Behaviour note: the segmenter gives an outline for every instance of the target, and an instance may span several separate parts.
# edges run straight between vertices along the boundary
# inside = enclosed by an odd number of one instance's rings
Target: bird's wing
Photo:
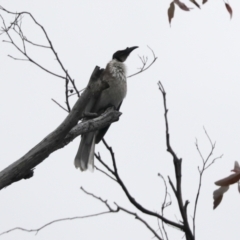
[[[99,130],[96,135],[95,142],[97,144],[100,142],[108,130],[110,126],[109,124],[107,127],[106,125],[106,127]],[[120,108],[122,104],[122,101],[117,108],[115,109],[119,111]]]

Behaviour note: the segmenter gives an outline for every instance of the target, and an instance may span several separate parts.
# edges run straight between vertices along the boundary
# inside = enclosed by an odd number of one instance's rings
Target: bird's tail
[[[95,170],[94,169],[94,160],[95,142],[95,133],[93,132],[89,132],[91,133],[84,134],[82,135],[80,145],[77,153],[75,159],[74,163],[76,168],[80,168],[81,171],[84,171],[88,169],[91,171]]]

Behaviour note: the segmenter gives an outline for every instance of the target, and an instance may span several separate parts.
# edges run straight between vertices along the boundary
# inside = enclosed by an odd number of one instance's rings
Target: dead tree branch
[[[171,186],[177,200],[180,212],[182,217],[183,223],[183,231],[185,232],[186,238],[188,240],[194,240],[194,237],[189,225],[187,213],[187,206],[189,203],[189,201],[186,201],[183,205],[182,190],[181,180],[182,178],[182,159],[178,158],[171,145],[170,140],[169,125],[167,115],[168,111],[166,101],[166,93],[164,88],[161,82],[159,80],[158,85],[160,91],[161,91],[163,99],[164,111],[164,115],[166,131],[166,139],[167,151],[172,155],[175,172],[176,181],[176,185],[175,187],[169,176],[169,182]]]
[[[2,20],[3,24],[2,32],[6,34],[9,40],[10,41],[4,41],[10,43],[21,53],[21,54],[25,56],[27,60],[40,68],[50,74],[63,79],[68,79],[71,83],[75,92],[78,96],[79,97],[80,96],[79,91],[76,86],[75,81],[70,75],[67,70],[64,66],[53,45],[47,32],[43,26],[37,21],[31,13],[27,12],[12,12],[0,6],[0,10],[1,10],[6,13],[14,16],[14,20],[8,27],[5,23],[4,19],[0,14],[0,16]],[[49,70],[41,64],[36,61],[31,57],[30,56],[27,51],[27,45],[25,44],[30,44],[36,47],[49,49],[52,53],[58,64],[62,70],[65,76],[60,75],[53,72]],[[27,38],[22,30],[21,26],[21,22],[24,15],[31,17],[29,18],[41,29],[44,36],[48,44],[48,46],[41,44],[39,44],[35,43]],[[23,45],[22,48],[15,42],[11,35],[11,30],[12,30],[18,35],[21,40]],[[21,60],[23,59],[13,58],[16,60]]]
[[[107,87],[105,83],[101,81],[100,77],[103,70],[98,67],[96,67],[93,72],[89,82],[88,86],[74,106],[72,110],[63,122],[51,133],[47,136],[38,144],[33,148],[25,155],[21,158],[0,172],[0,189],[1,189],[17,181],[31,177],[33,174],[33,168],[39,164],[50,155],[53,151],[66,145],[66,141],[67,142],[71,141],[71,139],[68,134],[73,128],[78,122],[81,119],[85,109],[85,106],[90,103],[94,104],[101,91]],[[89,128],[93,129],[90,123]],[[98,130],[100,125],[99,125],[96,125]],[[72,134],[69,135],[72,136]]]
[[[117,203],[113,203],[117,206],[117,209],[115,210],[112,208],[110,206],[107,201],[108,200],[103,200],[102,198],[98,197],[95,195],[91,193],[86,191],[82,186],[81,189],[81,190],[88,195],[89,195],[105,204],[106,206],[109,210],[109,212],[116,213],[120,211],[120,210],[134,216],[135,218],[136,219],[143,223],[154,235],[157,239],[162,240],[163,240],[150,225],[137,214],[126,209],[122,207],[120,207]]]
[[[107,144],[105,140],[103,138],[103,142],[106,147],[108,150],[111,156],[113,164],[113,169],[114,167],[113,173],[118,183],[121,187],[126,195],[128,199],[137,209],[146,214],[152,216],[156,217],[163,221],[165,223],[175,227],[183,231],[184,231],[184,226],[175,222],[172,221],[164,217],[157,213],[151,211],[147,209],[140,204],[133,198],[125,185],[119,175],[116,163],[115,156],[115,155],[111,147]]]
[[[87,191],[82,187],[80,189],[86,194],[90,196],[104,204],[107,207],[108,211],[101,212],[99,213],[82,216],[78,216],[72,217],[62,218],[54,220],[51,221],[38,228],[32,229],[28,229],[20,227],[16,227],[0,233],[0,236],[17,230],[28,232],[35,232],[35,234],[37,234],[42,230],[47,227],[53,224],[64,221],[69,221],[74,220],[87,218],[92,217],[100,216],[106,214],[113,213],[117,213],[120,211],[122,211],[130,215],[133,215],[135,218],[136,219],[143,223],[154,235],[157,239],[162,240],[163,240],[151,226],[141,217],[136,213],[130,211],[122,207],[121,207],[116,203],[114,203],[116,207],[116,209],[114,209],[109,205],[107,200],[103,200],[102,198],[97,196],[94,194]]]
[[[155,237],[160,240],[163,240],[151,226],[142,218],[136,213],[130,211],[122,207],[121,207],[115,203],[118,209],[123,211],[129,214],[134,216],[135,218],[136,219],[143,223],[153,234],[154,236]]]
[[[66,221],[81,219],[92,217],[100,216],[106,214],[118,211],[119,210],[116,210],[112,209],[108,203],[99,197],[98,197],[93,194],[88,192],[84,189],[81,186],[81,190],[86,194],[89,195],[102,202],[108,209],[108,211],[106,211],[98,213],[82,216],[78,216],[72,217],[62,218],[54,220],[51,221],[38,228],[32,229],[28,229],[20,227],[16,227],[0,233],[0,236],[14,231],[19,230],[27,232],[35,232],[35,234],[38,234],[38,232],[51,225],[59,222]]]

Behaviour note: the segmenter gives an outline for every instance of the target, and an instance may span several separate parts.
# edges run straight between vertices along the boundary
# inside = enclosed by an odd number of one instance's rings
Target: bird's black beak
[[[133,46],[135,47],[126,48],[126,50],[128,53],[129,54],[134,50],[139,47],[137,46]]]
[[[120,50],[114,53],[113,55],[113,59],[115,59],[121,62],[124,62],[132,51],[137,48],[138,48],[138,46],[134,46],[134,47],[127,48],[124,50]]]

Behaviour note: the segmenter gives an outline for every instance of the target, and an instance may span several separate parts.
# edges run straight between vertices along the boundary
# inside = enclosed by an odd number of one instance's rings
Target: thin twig
[[[163,240],[151,226],[143,219],[136,213],[130,211],[122,207],[121,207],[115,203],[115,204],[118,208],[118,209],[123,211],[129,214],[134,216],[135,218],[143,223],[154,235],[157,239],[162,240]]]
[[[116,182],[116,179],[115,179],[107,173],[96,166],[95,165],[95,169],[100,172],[104,174],[108,177]]]
[[[4,27],[4,31],[7,35],[9,39],[11,44],[13,44],[14,47],[25,56],[28,60],[29,61],[37,66],[41,69],[52,75],[60,78],[65,79],[65,77],[57,74],[47,69],[35,61],[26,53],[14,42],[10,34],[9,35],[9,31],[11,28],[12,24],[8,27],[7,28],[4,20],[0,14],[0,16],[2,19]]]
[[[57,219],[49,222],[38,228],[34,229],[28,229],[20,227],[16,227],[8,230],[1,233],[0,232],[0,236],[11,232],[17,230],[19,230],[27,232],[35,232],[35,234],[38,234],[38,232],[47,227],[50,225],[51,225],[58,222],[74,220],[78,219],[82,219],[87,218],[94,217],[106,214],[111,213],[110,211],[104,211],[106,212],[102,212],[94,214],[82,216],[78,216],[65,218]]]
[[[103,200],[102,198],[97,196],[94,194],[87,191],[82,187],[81,186],[81,190],[88,195],[91,196],[96,199],[102,202],[109,210],[109,212],[115,213],[119,211],[120,210],[134,216],[137,220],[141,221],[154,235],[157,239],[162,240],[162,239],[150,225],[138,215],[137,214],[126,209],[122,207],[121,207],[116,203],[114,203],[116,206],[117,207],[115,211],[108,203],[107,200]]]
[[[64,110],[69,113],[70,112],[66,109],[55,100],[54,99],[50,99],[58,105],[58,106]]]
[[[132,77],[145,71],[151,67],[157,59],[157,57],[156,57],[154,52],[149,46],[147,47],[151,50],[153,57],[153,59],[151,63],[146,67],[147,62],[148,58],[145,59],[144,55],[143,57],[140,57],[140,59],[143,65],[142,66],[139,71],[135,73],[128,76],[128,78]]]
[[[38,228],[34,229],[28,229],[20,227],[16,227],[8,230],[1,233],[0,232],[0,236],[16,230],[19,230],[27,232],[36,232],[34,233],[38,234],[38,232],[52,224],[59,222],[73,220],[86,218],[99,216],[102,215],[110,213],[117,212],[120,210],[118,209],[115,210],[110,207],[110,205],[106,202],[108,201],[101,199],[103,198],[98,197],[95,195],[87,191],[82,187],[80,189],[86,194],[91,196],[96,199],[102,202],[108,209],[108,211],[98,213],[89,215],[72,217],[63,218],[54,220],[49,222]]]
[[[115,176],[115,174],[113,170],[101,159],[100,153],[96,154],[97,153],[94,154],[95,156],[99,161],[109,172]]]
[[[29,40],[25,37],[24,36],[24,40],[32,45],[43,48],[49,48],[51,47],[47,46],[35,43]]]
[[[210,148],[211,147],[208,155],[205,159],[203,156],[203,155],[200,150],[197,139],[196,140],[195,145],[200,157],[202,161],[202,165],[201,170],[199,166],[198,168],[199,174],[199,181],[198,188],[195,200],[193,216],[193,234],[195,238],[196,230],[196,219],[197,207],[200,194],[201,190],[203,175],[206,170],[218,159],[222,158],[223,155],[219,156],[215,158],[208,164],[209,161],[211,157],[212,156],[216,146],[216,143],[213,143],[205,128],[203,127],[205,134],[210,144]]]
[[[27,59],[17,58],[10,55],[6,55],[9,57],[13,59],[13,60],[22,61],[30,61]]]
[[[111,207],[108,203],[107,200],[103,200],[102,198],[97,196],[94,194],[87,191],[82,187],[79,188],[86,194],[89,195],[105,204],[105,205],[108,209],[110,212],[114,212],[117,211],[112,208]]]
[[[162,239],[164,240],[164,238],[160,224],[160,220],[158,219],[157,218],[158,227],[158,231],[159,229]],[[162,221],[161,220],[161,222],[162,222]]]
[[[67,77],[67,78],[71,83],[78,97],[80,96],[77,87],[76,87],[74,79],[72,79],[70,75],[64,66],[57,53],[44,27],[39,23],[37,21],[30,12],[12,12],[0,6],[0,9],[5,12],[9,14],[15,15],[15,19],[13,23],[11,23],[7,28],[6,26],[3,17],[1,17],[3,21],[4,25],[4,31],[7,35],[11,42],[23,55],[29,59],[29,61],[33,63],[39,67],[43,70],[57,77],[59,77],[64,79],[66,78],[62,76],[54,73],[50,71],[44,67],[39,64],[31,58],[29,56],[26,52],[25,45],[25,41],[37,47],[42,47],[51,49],[52,52],[61,68]],[[18,24],[18,22],[24,14],[28,15],[38,27],[40,27],[50,47],[39,44],[36,44],[26,38],[23,34],[21,30],[21,28]],[[24,46],[24,50],[21,50],[13,40],[10,35],[9,31],[12,27],[17,25],[19,29],[19,30],[18,34],[21,39],[23,42]]]
[[[171,205],[172,201],[171,203],[171,198],[169,193],[168,192],[167,185],[165,180],[163,176],[159,173],[158,174],[158,175],[163,181],[165,188],[165,193],[164,200],[162,204],[161,211],[161,215],[164,216],[164,212],[165,208],[166,208]],[[169,239],[168,236],[167,232],[165,228],[164,222],[162,221],[161,220],[162,224],[162,228],[164,232],[164,234],[167,240]],[[168,194],[170,198],[170,201],[168,202],[166,202],[167,198]]]

